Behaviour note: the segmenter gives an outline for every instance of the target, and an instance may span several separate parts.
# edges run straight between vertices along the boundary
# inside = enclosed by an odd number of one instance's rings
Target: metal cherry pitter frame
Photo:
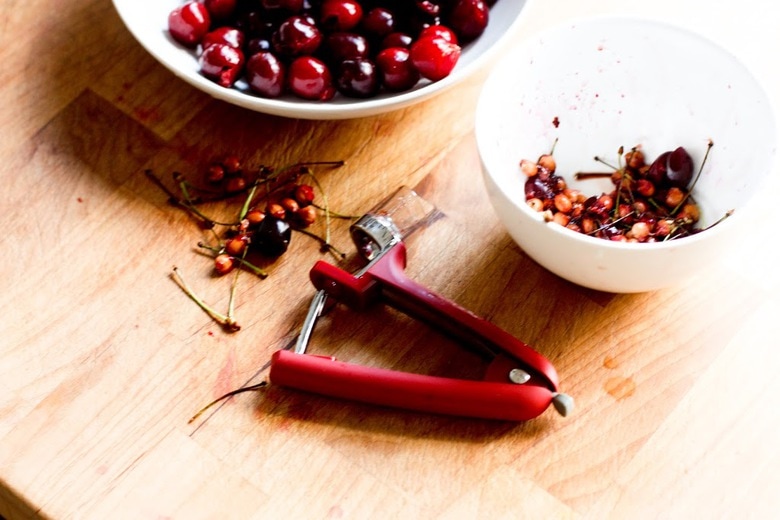
[[[551,404],[564,417],[573,409],[573,400],[568,395],[558,392],[558,375],[550,361],[527,345],[493,324],[413,281],[405,275],[406,253],[403,237],[432,214],[435,208],[410,189],[404,187],[352,225],[350,231],[353,241],[367,264],[357,272],[352,274],[324,261],[317,262],[309,273],[316,291],[294,349],[275,351],[271,361],[269,379],[272,384],[332,397],[389,407],[455,416],[514,421],[524,421],[540,416]],[[466,345],[487,352],[492,359],[482,380],[466,380],[403,372],[342,362],[333,357],[305,353],[317,319],[322,315],[327,298],[343,303],[355,310],[362,311],[377,303],[385,303],[450,335]]]

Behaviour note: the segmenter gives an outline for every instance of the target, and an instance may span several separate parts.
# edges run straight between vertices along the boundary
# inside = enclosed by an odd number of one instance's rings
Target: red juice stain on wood
[[[133,110],[133,115],[141,122],[145,123],[158,121],[162,119],[160,114],[158,110],[153,108],[138,107]]]
[[[636,388],[636,383],[631,378],[621,377],[615,377],[608,380],[605,384],[605,388],[606,392],[617,400],[622,400],[634,395]]]
[[[220,396],[225,394],[235,389],[235,385],[233,379],[235,364],[235,352],[232,348],[228,354],[224,364],[218,373],[214,387],[215,395]]]
[[[618,363],[616,359],[615,358],[611,356],[606,356],[603,362],[603,366],[608,369],[615,369],[618,367]]]

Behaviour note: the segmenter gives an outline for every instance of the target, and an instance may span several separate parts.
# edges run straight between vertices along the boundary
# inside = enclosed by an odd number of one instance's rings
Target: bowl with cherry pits
[[[634,293],[657,290],[677,285],[703,272],[738,247],[745,232],[756,227],[756,210],[769,203],[767,194],[776,192],[776,114],[759,81],[740,60],[709,38],[668,23],[628,16],[601,16],[576,20],[540,30],[502,57],[491,72],[480,95],[475,122],[484,183],[495,212],[521,250],[547,270],[580,286],[613,293]]]
[[[463,80],[488,61],[519,20],[527,0],[154,0],[114,0],[114,5],[130,32],[156,59],[183,80],[214,97],[251,110],[281,116],[308,119],[344,119],[369,116],[403,108],[430,98]]]

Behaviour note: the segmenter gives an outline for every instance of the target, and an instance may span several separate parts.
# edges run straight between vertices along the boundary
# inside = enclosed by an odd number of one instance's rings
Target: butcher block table
[[[387,115],[344,121],[292,120],[250,112],[213,99],[177,79],[136,43],[108,0],[74,0],[70,2],[5,2],[0,31],[0,133],[2,256],[0,271],[0,513],[5,518],[101,519],[624,518],[777,518],[780,513],[780,295],[780,254],[774,234],[776,196],[750,217],[754,220],[732,251],[681,285],[645,294],[613,295],[580,288],[543,270],[512,242],[491,209],[481,179],[474,133],[475,104],[490,63],[462,84],[422,104]],[[446,417],[333,400],[271,385],[224,400],[189,422],[204,405],[228,391],[267,380],[271,354],[293,346],[314,290],[307,273],[316,260],[338,261],[311,238],[295,233],[288,252],[269,266],[266,280],[242,272],[235,289],[235,317],[242,330],[227,332],[195,305],[171,277],[174,265],[201,297],[219,310],[227,309],[232,277],[214,276],[211,258],[196,246],[208,235],[143,172],[149,170],[170,186],[173,170],[195,176],[211,159],[233,153],[251,164],[281,165],[301,161],[345,160],[343,167],[316,169],[332,210],[357,216],[401,185],[411,186],[436,206],[440,217],[408,237],[408,275],[529,343],[553,362],[577,407],[567,418],[551,409],[524,423]],[[645,2],[550,0],[531,2],[507,48],[549,25],[582,15],[602,13],[639,14],[683,24],[719,42],[752,68],[776,103],[779,96],[777,2]],[[362,314],[336,306],[319,323],[308,351],[360,364],[451,377],[478,378],[483,360],[430,327],[384,307]],[[333,220],[332,244],[354,260],[347,220]],[[224,201],[203,208],[224,217],[237,209]],[[780,189],[775,173],[768,195]]]

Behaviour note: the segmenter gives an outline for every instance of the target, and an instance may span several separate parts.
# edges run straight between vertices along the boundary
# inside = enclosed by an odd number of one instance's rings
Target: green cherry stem
[[[268,272],[247,260],[243,257],[232,257],[243,267],[247,269],[260,278],[265,278],[268,276]],[[224,252],[224,248],[210,245],[203,242],[198,242],[197,246],[210,252],[215,256]]]
[[[194,292],[185,281],[178,268],[174,267],[171,275],[174,280],[191,300],[192,300],[207,314],[229,332],[235,332],[241,329],[235,321],[230,314],[226,315],[215,310],[194,293]]]
[[[305,229],[295,227],[294,230],[303,234],[318,241],[323,249],[328,251],[332,254],[339,260],[346,258],[346,254],[342,252],[330,243],[321,237]]]

